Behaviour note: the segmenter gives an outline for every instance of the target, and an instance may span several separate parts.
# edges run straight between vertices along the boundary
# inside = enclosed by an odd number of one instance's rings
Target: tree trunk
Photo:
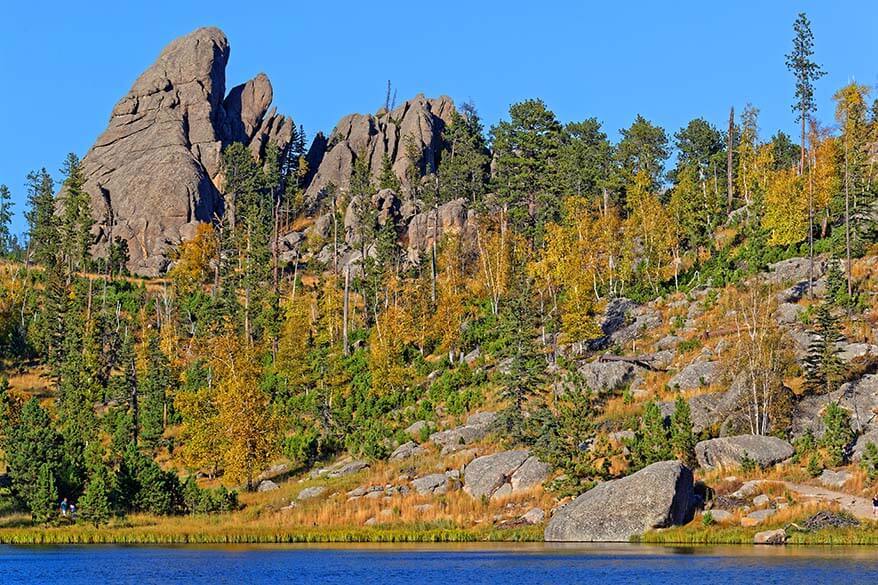
[[[733,172],[734,129],[734,106],[730,110],[727,143],[727,212],[731,213],[733,206],[734,193]]]
[[[350,268],[348,265],[345,269],[344,289],[343,308],[343,349],[344,355],[349,355],[348,321],[349,317],[349,303],[350,281]]]

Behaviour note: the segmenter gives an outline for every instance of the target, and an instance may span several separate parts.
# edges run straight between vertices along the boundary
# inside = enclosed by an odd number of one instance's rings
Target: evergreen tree
[[[510,120],[498,123],[491,131],[495,168],[495,189],[499,196],[501,206],[508,211],[509,218],[516,229],[534,242],[541,240],[546,223],[559,220],[561,209],[556,178],[558,155],[562,139],[562,128],[555,116],[540,99],[513,104],[509,110]]]
[[[54,181],[44,167],[41,171],[29,173],[27,177],[27,198],[28,208],[25,212],[25,217],[28,223],[28,240],[29,258],[33,258],[36,262],[45,266],[49,266],[55,263],[58,257],[58,230],[54,207],[55,203],[54,190]]]
[[[636,176],[641,172],[645,174],[649,181],[648,190],[654,192],[659,191],[664,179],[664,164],[670,153],[668,147],[668,138],[665,130],[638,115],[630,127],[620,131],[622,137],[616,149],[616,159],[620,168],[622,185],[634,185]]]
[[[84,189],[85,180],[80,161],[75,154],[69,153],[65,161],[63,171],[65,178],[59,198],[61,209],[58,220],[60,253],[65,267],[68,273],[85,270],[90,257],[90,249],[92,242],[91,229],[94,223],[89,195]]]
[[[566,194],[592,199],[602,198],[604,207],[608,206],[610,191],[614,188],[615,170],[613,159],[613,149],[597,118],[590,118],[580,122],[568,123],[564,129],[564,141],[559,152],[559,180]]]
[[[12,207],[11,195],[7,186],[0,184],[0,255],[5,256],[9,255],[12,251],[13,245],[13,237],[11,233]]]
[[[646,405],[638,428],[633,439],[629,443],[629,460],[631,471],[636,471],[656,462],[668,460],[673,457],[672,448],[668,429],[665,423],[665,419],[658,404],[650,400]]]
[[[62,439],[55,429],[49,416],[36,399],[31,399],[23,406],[18,422],[6,431],[6,438],[3,446],[6,453],[6,463],[14,492],[27,506],[29,510],[40,509],[42,500],[47,497],[45,489],[41,492],[39,488],[41,481],[42,468],[46,466],[53,479],[60,473],[62,466]],[[44,489],[49,482],[44,476],[42,481]]]
[[[485,139],[483,126],[474,105],[465,102],[459,110],[453,110],[449,124],[444,131],[445,149],[442,154],[438,171],[441,188],[440,203],[462,198],[477,204],[481,203],[487,188],[490,158]]]
[[[850,425],[850,413],[835,402],[831,402],[827,407],[822,417],[825,430],[820,443],[827,451],[829,465],[837,467],[843,465],[847,459],[848,449],[855,437]]]
[[[838,356],[839,350],[837,344],[842,339],[835,319],[832,315],[828,304],[824,303],[817,306],[814,317],[814,327],[811,332],[814,338],[809,345],[808,353],[805,359],[805,390],[811,393],[818,394],[831,393],[840,386],[843,376],[843,366]]]
[[[514,293],[504,307],[502,318],[502,330],[505,338],[506,346],[499,356],[509,360],[508,370],[500,376],[499,382],[503,385],[501,396],[508,401],[508,405],[501,414],[501,424],[510,439],[515,443],[523,437],[525,402],[536,394],[544,380],[545,361],[541,357],[535,344],[535,337],[537,333],[537,320],[531,296],[531,290],[527,277],[518,273]]]
[[[79,518],[84,522],[90,523],[97,527],[108,522],[112,516],[111,495],[111,480],[109,470],[102,462],[92,470],[87,481],[84,492],[78,502]]]
[[[43,463],[39,468],[37,480],[34,492],[29,496],[29,506],[31,513],[32,519],[35,524],[49,524],[56,516],[56,508],[58,504],[58,492],[55,483],[55,473],[52,467],[49,463]]]
[[[164,431],[168,402],[167,392],[171,384],[171,374],[169,360],[160,347],[158,334],[153,332],[148,335],[146,343],[146,356],[144,372],[138,384],[138,390],[141,397],[140,421],[141,425],[140,436],[145,445],[152,447],[156,446]]]
[[[816,108],[814,97],[814,83],[826,74],[819,65],[813,61],[813,34],[811,30],[810,23],[805,13],[800,13],[794,24],[793,50],[786,56],[786,66],[794,75],[796,80],[795,87],[795,94],[796,100],[792,106],[793,112],[798,112],[796,120],[801,123],[800,173],[804,173],[805,165],[805,151],[806,123]]]
[[[696,440],[692,430],[691,411],[689,404],[681,395],[676,398],[674,410],[671,417],[670,434],[670,440],[674,454],[683,462],[691,466],[695,464],[695,448]]]
[[[388,189],[392,190],[396,193],[400,193],[401,188],[401,184],[393,169],[392,162],[389,155],[386,152],[382,157],[380,174],[378,180],[379,189]]]

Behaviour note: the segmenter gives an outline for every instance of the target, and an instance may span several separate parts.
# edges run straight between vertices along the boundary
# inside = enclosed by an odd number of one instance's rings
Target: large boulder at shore
[[[221,154],[223,146],[236,141],[245,143],[259,157],[268,141],[274,142],[283,150],[289,143],[294,129],[291,120],[268,110],[273,96],[270,81],[263,73],[235,88],[226,96],[225,68],[231,51],[224,32],[214,28],[201,28],[171,42],[134,83],[129,92],[114,106],[107,128],[97,139],[82,161],[85,191],[89,192],[95,223],[95,254],[106,253],[107,243],[119,238],[127,242],[130,260],[129,267],[135,273],[151,276],[162,272],[168,265],[167,253],[183,240],[194,235],[197,222],[210,222],[223,214]]]
[[[548,475],[549,467],[535,456],[531,456],[528,450],[511,450],[476,458],[464,469],[464,491],[475,498],[496,498],[512,494],[533,487],[542,483]]]
[[[633,474],[621,479],[605,482],[584,493],[568,504],[557,510],[547,525],[544,536],[547,542],[627,542],[632,538],[649,530],[683,524],[691,520],[696,502],[692,471],[679,461],[665,461],[652,464]]]
[[[776,437],[752,435],[735,436],[712,439],[697,443],[695,449],[697,459],[700,466],[706,469],[721,467],[739,466],[747,458],[762,467],[768,467],[789,459],[794,453],[794,449],[790,443]]]

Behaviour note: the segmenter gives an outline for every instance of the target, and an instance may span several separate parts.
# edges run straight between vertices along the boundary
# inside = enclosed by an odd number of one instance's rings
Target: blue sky
[[[816,58],[829,73],[817,86],[818,118],[832,122],[832,92],[850,80],[874,86],[878,80],[878,11],[870,1],[652,2],[524,2],[436,1],[330,2],[195,2],[155,0],[148,2],[45,2],[35,0],[5,5],[0,23],[0,132],[0,182],[10,185],[16,205],[15,232],[23,230],[24,179],[28,171],[45,166],[56,176],[67,151],[83,155],[106,124],[112,107],[169,41],[200,26],[215,25],[225,30],[232,48],[227,80],[229,87],[264,71],[272,79],[277,109],[304,125],[310,137],[318,130],[329,131],[345,113],[374,111],[383,103],[386,80],[394,81],[400,101],[419,92],[474,101],[488,126],[502,118],[511,102],[539,96],[564,122],[596,116],[613,138],[640,113],[673,133],[693,117],[702,116],[722,127],[731,105],[739,112],[748,101],[760,108],[763,136],[781,130],[796,132],[790,108],[794,88],[783,59],[791,44],[792,24],[799,10],[808,12],[816,39]]]

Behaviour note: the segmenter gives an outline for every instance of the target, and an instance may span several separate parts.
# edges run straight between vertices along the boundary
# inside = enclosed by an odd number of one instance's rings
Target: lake
[[[480,544],[476,545],[407,546],[403,545],[293,546],[178,547],[110,546],[0,546],[0,580],[4,585],[16,583],[63,584],[124,583],[143,585],[172,583],[284,583],[361,585],[403,583],[410,585],[422,583],[500,584],[509,585],[595,583],[599,584],[666,583],[684,584],[717,583],[730,585],[788,583],[837,584],[878,583],[878,548],[828,547],[662,547],[627,545],[554,545],[544,544],[500,545]]]

